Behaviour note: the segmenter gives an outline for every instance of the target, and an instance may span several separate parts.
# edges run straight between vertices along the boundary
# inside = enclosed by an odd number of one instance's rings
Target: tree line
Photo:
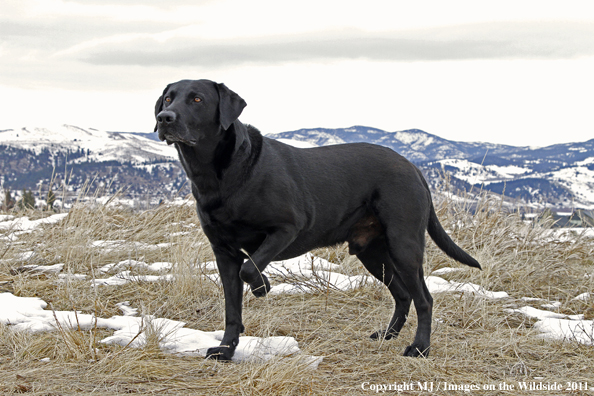
[[[29,189],[30,190],[23,189],[21,193],[21,198],[17,200],[13,198],[10,190],[5,188],[4,193],[4,198],[0,206],[1,211],[10,211],[16,207],[20,210],[30,209],[34,209],[36,205],[35,198],[33,192]],[[50,188],[47,194],[46,199],[47,206],[45,209],[50,211],[54,209],[53,207],[56,200],[56,196],[54,192]]]

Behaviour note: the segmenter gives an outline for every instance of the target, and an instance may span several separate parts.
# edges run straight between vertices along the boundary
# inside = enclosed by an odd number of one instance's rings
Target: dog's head
[[[218,84],[209,80],[183,80],[167,86],[158,100],[155,107],[156,124],[155,129],[160,139],[170,144],[181,143],[191,146],[215,144],[220,138],[221,133],[227,130],[238,118],[246,104],[242,98],[223,84]]]

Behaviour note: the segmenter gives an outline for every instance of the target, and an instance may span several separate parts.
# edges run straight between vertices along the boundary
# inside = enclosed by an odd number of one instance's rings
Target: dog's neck
[[[262,143],[262,136],[256,128],[245,125],[236,120],[227,130],[222,132],[223,136],[214,149],[201,146],[189,146],[182,143],[175,143],[182,165],[188,177],[193,184],[192,189],[196,199],[214,195],[219,196],[225,189],[238,188],[238,181],[243,182],[248,177],[259,156]],[[242,177],[234,178],[225,178],[224,173],[233,172]],[[226,185],[226,179],[233,180],[233,185]]]

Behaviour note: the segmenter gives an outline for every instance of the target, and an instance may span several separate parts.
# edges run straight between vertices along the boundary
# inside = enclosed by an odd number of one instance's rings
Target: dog
[[[395,301],[395,310],[387,329],[373,332],[372,339],[389,339],[397,336],[405,323],[412,300],[417,311],[418,323],[414,342],[403,351],[405,356],[423,357],[429,355],[433,300],[424,281],[422,266],[426,231],[441,250],[458,262],[481,269],[479,263],[453,242],[441,226],[434,209],[429,188],[421,172],[413,164],[389,148],[366,143],[356,143],[301,149],[263,136],[255,127],[241,123],[238,119],[247,103],[240,96],[222,84],[207,80],[183,80],[167,86],[155,105],[156,127],[159,138],[177,149],[182,166],[190,182],[201,226],[212,247],[223,286],[225,301],[225,331],[220,346],[208,349],[207,358],[231,360],[244,327],[242,323],[243,282],[247,283],[256,297],[266,296],[271,284],[263,273],[269,262],[292,258],[316,248],[347,242],[350,255],[356,255],[370,273],[387,286]]]

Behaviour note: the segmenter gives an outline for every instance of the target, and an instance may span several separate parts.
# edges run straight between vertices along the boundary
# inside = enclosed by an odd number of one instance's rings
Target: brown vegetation
[[[259,300],[246,293],[244,301],[246,336],[294,336],[305,354],[325,357],[316,371],[298,356],[278,358],[266,363],[222,363],[194,357],[181,357],[161,352],[155,336],[144,349],[105,345],[98,342],[110,333],[99,328],[90,331],[58,329],[50,333],[34,334],[14,332],[8,325],[0,325],[0,392],[4,394],[58,395],[95,393],[104,395],[123,393],[155,394],[254,395],[331,395],[374,394],[369,385],[419,383],[443,387],[443,382],[463,386],[495,386],[495,390],[470,392],[476,394],[519,394],[518,382],[568,383],[586,383],[594,389],[594,347],[577,343],[543,340],[532,327],[533,320],[504,311],[527,304],[520,297],[533,297],[562,302],[559,312],[570,314],[585,313],[588,320],[594,318],[594,301],[572,301],[574,296],[594,289],[593,241],[578,235],[571,241],[553,241],[547,237],[547,224],[536,226],[522,222],[519,215],[506,211],[497,200],[483,198],[474,214],[458,201],[445,200],[438,205],[441,222],[457,243],[478,259],[484,270],[466,269],[443,276],[448,280],[477,283],[492,291],[508,291],[510,299],[490,300],[459,293],[434,294],[434,321],[431,356],[425,360],[400,356],[412,338],[416,323],[414,309],[399,338],[384,342],[368,339],[371,332],[386,327],[394,304],[386,288],[371,282],[350,292],[319,288],[314,293],[270,296]],[[138,213],[118,206],[78,204],[59,224],[43,227],[12,241],[0,238],[0,292],[10,292],[18,296],[43,298],[55,310],[77,310],[104,318],[121,314],[115,304],[127,300],[142,313],[183,321],[191,328],[210,331],[224,328],[224,307],[221,288],[198,273],[193,264],[214,259],[207,241],[200,230],[193,206],[164,206]],[[92,287],[88,279],[96,277],[99,266],[128,259],[150,262],[173,261],[174,280],[152,283],[134,282],[121,286]],[[346,275],[366,274],[361,264],[349,254],[346,245],[317,250],[313,253],[340,265]],[[88,274],[87,281],[56,282],[56,277],[14,271],[24,264],[50,265],[64,262],[64,273]],[[458,265],[428,241],[425,272]],[[142,242],[137,248],[109,250],[91,247],[96,240],[120,240]],[[18,259],[20,252],[36,252],[26,263]],[[145,249],[146,244],[173,243],[161,249]],[[468,394],[462,390],[441,390],[437,394]],[[44,214],[31,211],[19,214],[38,217]],[[499,389],[503,383],[514,385],[514,390]],[[564,391],[538,391],[542,394],[569,393]],[[0,230],[6,236],[11,230]]]

